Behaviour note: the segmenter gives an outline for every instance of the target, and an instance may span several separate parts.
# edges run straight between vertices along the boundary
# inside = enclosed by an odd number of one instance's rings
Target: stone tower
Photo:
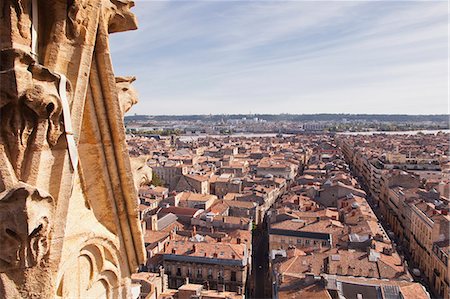
[[[137,194],[133,179],[125,139],[123,114],[137,99],[130,85],[134,77],[115,78],[109,49],[109,33],[136,29],[136,19],[129,9],[135,4],[128,0],[0,0],[0,286],[0,298],[127,298],[131,296],[130,276],[144,260],[144,250],[137,206]]]

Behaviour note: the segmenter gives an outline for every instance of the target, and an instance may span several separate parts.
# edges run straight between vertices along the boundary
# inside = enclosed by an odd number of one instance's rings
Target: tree
[[[155,186],[162,186],[164,185],[162,180],[161,180],[157,174],[153,173],[152,178],[151,184]]]

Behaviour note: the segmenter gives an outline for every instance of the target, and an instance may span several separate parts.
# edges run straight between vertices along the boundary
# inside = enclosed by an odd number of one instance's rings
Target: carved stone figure
[[[50,230],[54,215],[54,203],[53,199],[50,195],[31,186],[22,183],[16,187],[0,193],[0,238],[2,241],[2,246],[0,246],[0,272],[4,272],[15,269],[22,269],[39,265],[43,267],[49,252],[49,245]]]
[[[130,77],[116,77],[116,81],[117,91],[119,95],[119,101],[121,106],[121,110],[123,115],[130,110],[132,106],[136,104],[138,101],[138,97],[136,89],[132,86],[132,82],[133,82],[137,79],[133,76],[128,76]]]
[[[67,17],[68,17],[67,24],[68,24],[67,29],[69,37],[76,39],[76,38],[81,37],[85,37],[87,26],[87,22],[88,12],[87,8],[88,2],[87,0],[73,0],[68,8]]]
[[[133,172],[134,181],[136,189],[138,189],[143,186],[145,185],[149,185],[151,183],[152,179],[152,169],[148,166],[147,161],[148,161],[148,157],[144,156],[140,156],[138,157],[132,157],[131,160],[131,165]]]

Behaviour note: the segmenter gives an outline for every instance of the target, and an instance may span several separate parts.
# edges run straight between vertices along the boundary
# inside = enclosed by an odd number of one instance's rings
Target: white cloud
[[[159,2],[137,2],[136,10],[140,23],[140,30],[111,37],[113,59],[117,73],[138,75],[137,85],[142,101],[130,112],[156,114],[212,113],[245,113],[249,112],[280,113],[346,112],[353,113],[447,113],[447,63],[448,43],[446,2],[370,2],[358,1],[336,2],[223,2],[219,1]]]

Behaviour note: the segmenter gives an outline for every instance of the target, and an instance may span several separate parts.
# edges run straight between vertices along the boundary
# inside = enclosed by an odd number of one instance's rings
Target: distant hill
[[[338,122],[344,119],[348,121],[386,122],[424,122],[428,121],[433,122],[449,122],[449,116],[445,114],[437,115],[417,115],[395,114],[391,115],[379,114],[255,114],[251,115],[237,114],[232,114],[230,115],[147,115],[134,115],[125,117],[125,122],[138,121],[206,121],[217,122],[222,120],[226,121],[230,119],[240,119],[245,118],[249,119],[256,118],[268,121],[287,121],[310,122],[315,121]]]

